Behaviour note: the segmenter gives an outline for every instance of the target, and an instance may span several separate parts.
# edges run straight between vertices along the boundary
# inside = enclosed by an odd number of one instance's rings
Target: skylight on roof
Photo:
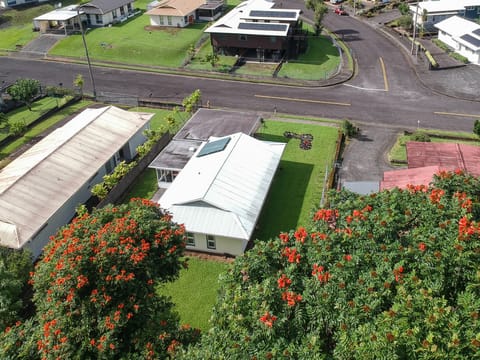
[[[223,151],[226,147],[230,141],[231,139],[230,137],[226,137],[221,139],[208,142],[205,144],[197,155],[197,157],[200,157]]]

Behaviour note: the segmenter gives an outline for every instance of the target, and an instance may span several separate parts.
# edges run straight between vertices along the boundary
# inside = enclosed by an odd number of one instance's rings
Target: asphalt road
[[[382,124],[407,128],[422,127],[471,131],[475,119],[480,117],[480,104],[439,95],[422,86],[409,66],[406,58],[399,49],[370,27],[351,17],[341,17],[330,13],[325,20],[325,25],[339,34],[343,33],[344,39],[352,49],[358,64],[358,70],[354,78],[347,83],[325,88],[307,88],[260,84],[172,75],[166,75],[95,67],[94,71],[97,93],[108,92],[139,97],[153,97],[166,101],[179,102],[196,89],[201,89],[203,101],[209,101],[212,107],[242,109],[269,114],[275,109],[282,113],[344,119],[372,124]],[[93,92],[86,66],[64,63],[0,57],[0,81],[12,82],[19,77],[29,77],[37,79],[46,85],[71,84],[78,73],[82,74],[86,80],[85,91]]]

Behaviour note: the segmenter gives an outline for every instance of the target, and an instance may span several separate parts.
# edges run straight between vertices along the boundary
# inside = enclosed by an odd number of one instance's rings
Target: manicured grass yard
[[[83,100],[74,104],[59,111],[54,115],[36,125],[29,130],[21,137],[14,141],[10,143],[6,146],[0,149],[0,158],[7,156],[19,148],[23,145],[27,143],[40,134],[52,126],[61,121],[66,117],[72,115],[76,112],[92,103],[89,101]]]
[[[474,134],[470,133],[458,132],[448,132],[434,131],[436,132],[421,131],[429,134],[431,142],[452,142],[476,146],[480,146],[480,141],[478,137]],[[389,153],[389,160],[394,163],[407,163],[406,148],[406,143],[409,141],[414,141],[412,135],[402,135],[397,138],[395,143]],[[454,136],[459,138],[457,139],[450,139],[441,136]]]
[[[212,308],[215,304],[219,287],[218,276],[228,268],[228,264],[209,260],[203,260],[195,258],[189,258],[189,268],[181,270],[179,279],[172,283],[169,283],[157,289],[158,294],[171,296],[172,300],[175,304],[175,308],[180,315],[181,323],[187,323],[196,328],[206,331],[210,328],[209,323]]]
[[[7,116],[8,122],[11,123],[24,122],[27,126],[38,119],[41,115],[54,108],[57,107],[57,100],[53,98],[49,97],[45,97],[37,101],[36,101],[31,105],[32,109],[31,112],[25,105],[8,113]],[[8,125],[5,123],[0,129],[0,141],[7,137],[9,132]],[[59,102],[63,102],[62,99],[58,99]]]
[[[284,77],[309,80],[322,80],[332,75],[336,70],[340,61],[340,57],[337,49],[328,37],[321,36],[317,37],[311,35],[308,39],[308,48],[306,53],[300,55],[298,59],[289,61],[288,63],[282,65],[282,67],[278,74],[279,78]]]
[[[213,51],[209,37],[202,45],[200,49],[195,56],[186,67],[191,70],[200,70],[220,72],[228,72],[232,68],[236,61],[236,58],[231,56],[225,56],[219,55],[218,63],[216,63],[214,68],[206,59],[207,55],[212,54]]]
[[[202,34],[205,24],[194,24],[184,28],[167,28],[149,31],[145,30],[145,26],[149,25],[149,17],[143,14],[123,24],[89,30],[86,35],[86,40],[90,56],[93,60],[112,61],[132,64],[153,65],[171,67],[180,67],[187,54],[188,47],[192,44],[196,43]],[[85,57],[81,35],[72,35],[61,41],[50,51],[50,55],[74,57]]]
[[[294,123],[266,121],[266,126],[260,129],[258,138],[267,140],[288,142],[276,175],[259,221],[259,228],[253,237],[264,240],[277,236],[280,232],[294,229],[301,225],[306,227],[310,222],[312,211],[318,208],[323,187],[326,166],[331,167],[335,151],[335,146],[338,135],[338,128],[333,127]],[[300,134],[308,133],[313,135],[312,150],[300,150],[298,139],[287,139],[282,135],[286,130]]]

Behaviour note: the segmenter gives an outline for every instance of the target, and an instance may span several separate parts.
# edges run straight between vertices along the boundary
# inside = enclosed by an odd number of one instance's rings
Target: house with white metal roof
[[[172,215],[174,221],[185,225],[187,233],[187,249],[223,254],[239,255],[244,252],[252,235],[278,166],[286,144],[260,141],[242,133],[236,133],[225,137],[211,138],[198,149],[160,199],[158,204]]]
[[[438,23],[434,26],[439,30],[438,35],[438,39],[451,47],[454,51],[467,58],[471,63],[480,65],[480,24],[462,18],[457,16],[453,16]]]
[[[13,161],[0,171],[0,245],[14,249],[29,248],[37,259],[50,236],[55,234],[58,228],[68,223],[75,216],[75,208],[89,200],[91,187],[102,181],[104,175],[111,172],[121,160],[130,161],[136,154],[136,148],[146,140],[143,131],[149,127],[152,114],[128,112],[112,106],[95,109],[86,109],[63,126],[52,132]]]
[[[64,33],[66,35],[71,32],[80,30],[80,16],[85,13],[81,10],[77,13],[77,9],[78,5],[72,5],[65,7],[56,9],[50,12],[41,15],[33,19],[33,28],[41,33],[54,32]]]
[[[275,2],[267,0],[247,0],[240,4],[204,31],[210,34],[212,46],[215,52],[230,55],[246,56],[248,52],[256,52],[256,57],[261,61],[268,59],[278,61],[284,56],[291,58],[296,56],[306,49],[306,36],[299,21],[301,9],[293,9],[275,8]]]
[[[423,1],[410,5],[410,10],[414,19],[418,27],[428,31],[436,32],[436,29],[434,25],[448,18],[456,15],[462,17],[473,20],[480,17],[480,0],[432,0],[428,1]]]

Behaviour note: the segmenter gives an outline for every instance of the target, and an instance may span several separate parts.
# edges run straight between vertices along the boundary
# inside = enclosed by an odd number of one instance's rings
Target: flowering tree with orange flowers
[[[228,358],[239,359],[383,359],[472,359],[480,354],[480,227],[478,207],[480,192],[480,179],[459,172],[440,172],[431,186],[411,186],[404,190],[383,191],[366,197],[346,192],[330,193],[330,208],[316,210],[311,225],[279,235],[277,239],[259,243],[242,257],[237,258],[231,270],[223,278],[219,298],[212,317],[213,328],[199,343],[182,354],[185,359]]]
[[[166,357],[175,352],[179,345],[193,341],[198,334],[192,329],[179,327],[178,316],[172,310],[172,303],[166,298],[155,295],[155,288],[157,284],[174,280],[185,263],[181,260],[184,250],[184,228],[171,222],[170,215],[162,213],[157,204],[141,199],[133,199],[130,203],[114,207],[110,206],[78,217],[52,237],[31,278],[34,289],[34,301],[37,308],[36,316],[25,330],[20,323],[10,330],[14,335],[5,337],[1,349],[8,356],[12,351],[26,358],[65,359],[78,358],[87,359],[133,358],[150,359]]]

